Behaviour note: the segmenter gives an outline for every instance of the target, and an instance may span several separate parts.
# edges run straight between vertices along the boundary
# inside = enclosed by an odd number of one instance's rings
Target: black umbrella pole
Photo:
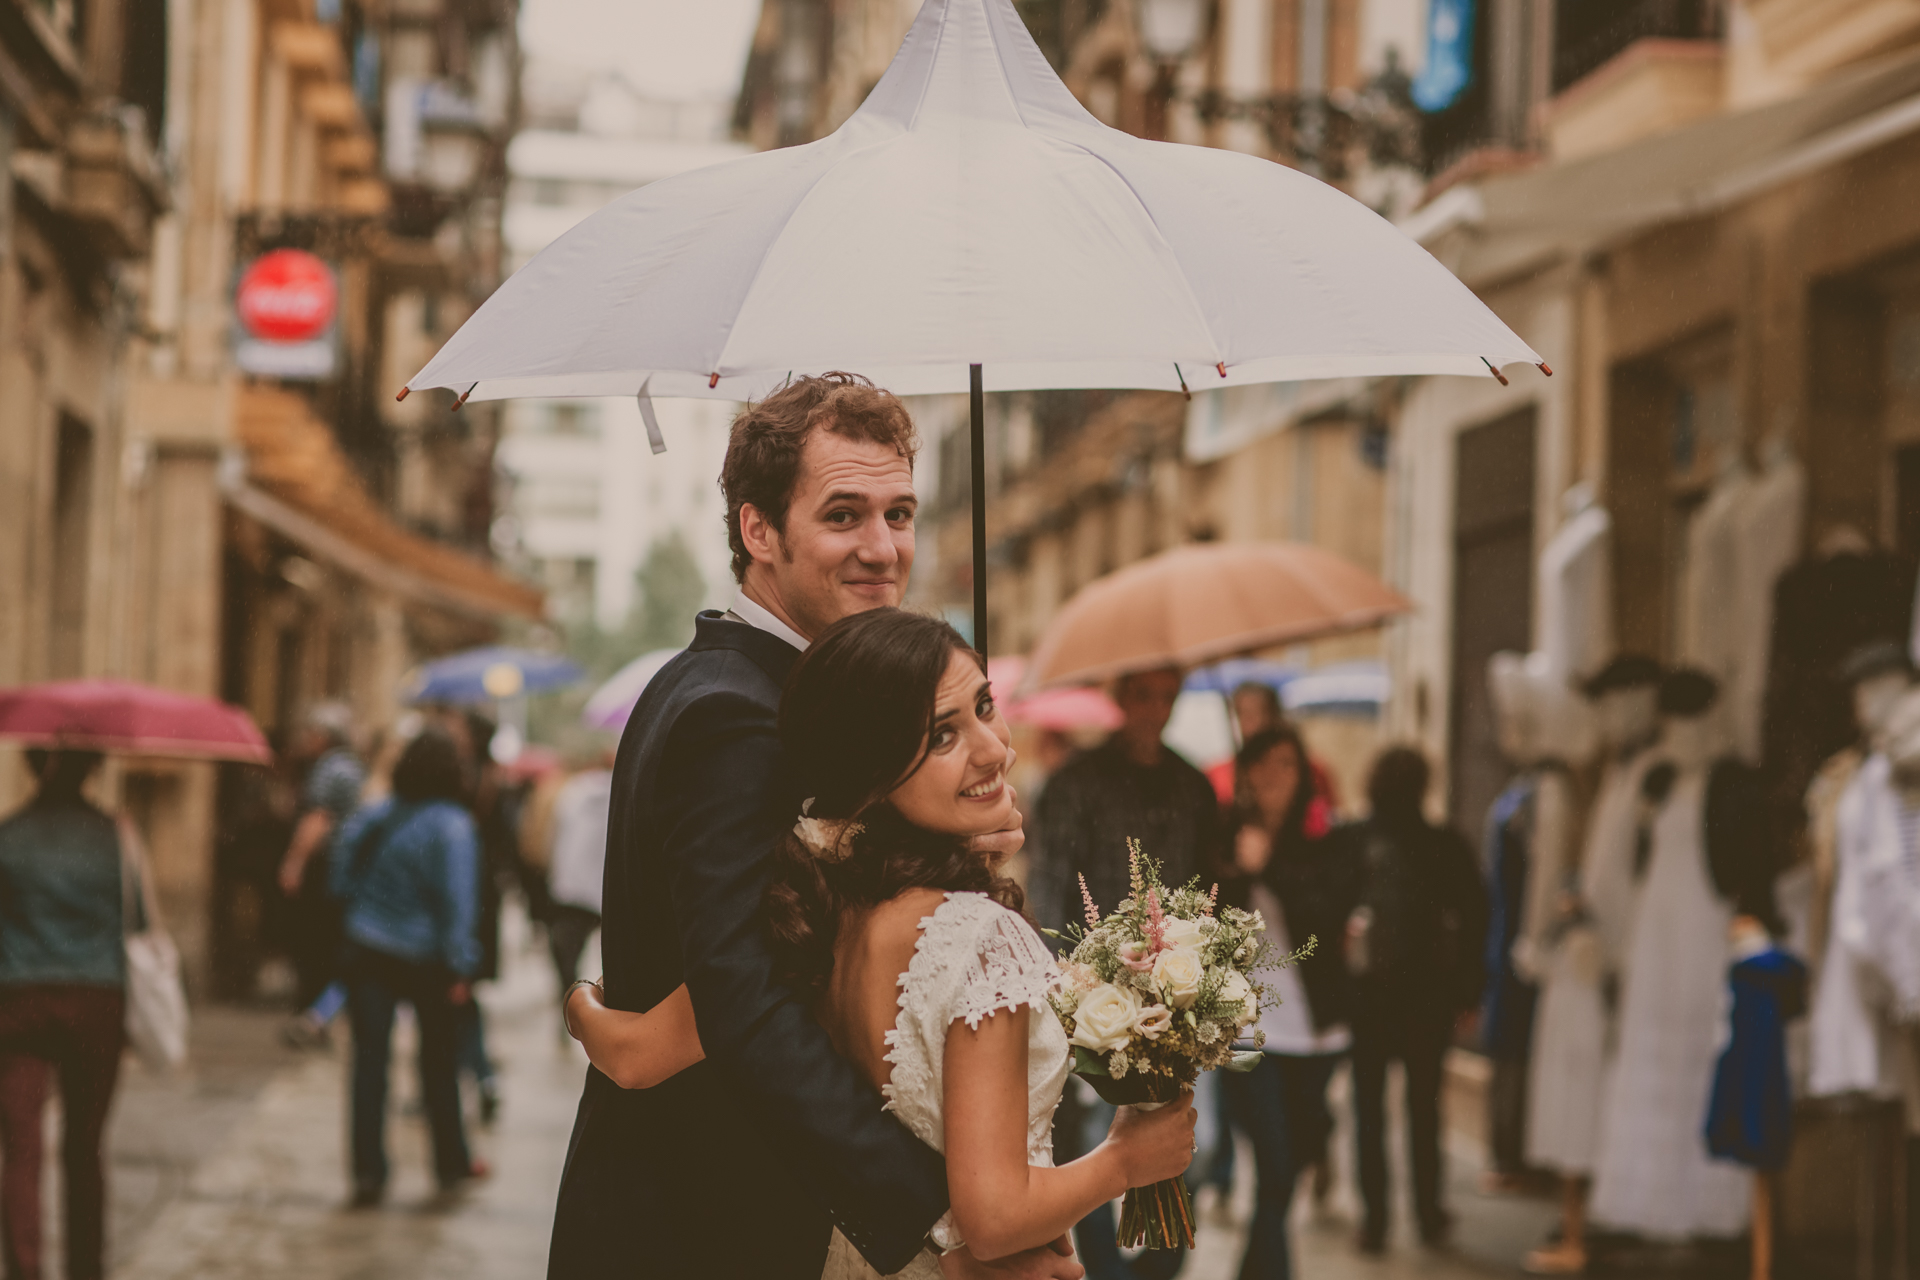
[[[973,637],[976,648],[983,658],[987,656],[987,597],[986,480],[984,426],[984,397],[981,364],[971,364],[970,369],[972,540],[973,568]]]

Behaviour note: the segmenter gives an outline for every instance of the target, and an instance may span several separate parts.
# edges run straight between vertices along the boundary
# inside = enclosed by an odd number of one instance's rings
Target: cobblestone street
[[[153,1078],[131,1061],[112,1125],[112,1253],[116,1280],[221,1280],[270,1275],[279,1280],[527,1280],[544,1275],[551,1212],[584,1060],[574,1045],[560,1046],[551,1001],[551,973],[536,937],[509,925],[502,982],[485,991],[491,1051],[499,1063],[505,1101],[494,1128],[474,1128],[476,1150],[494,1165],[494,1177],[452,1200],[437,1199],[429,1176],[424,1124],[417,1114],[398,1114],[389,1124],[396,1173],[387,1206],[375,1211],[348,1211],[344,1154],[346,1036],[339,1026],[330,1052],[299,1054],[278,1045],[278,1014],[219,1008],[198,1011],[194,1067],[175,1080]],[[1351,1249],[1352,1197],[1346,1181],[1344,1130],[1334,1142],[1342,1173],[1323,1219],[1301,1194],[1296,1232],[1297,1272],[1309,1280],[1454,1280],[1518,1273],[1513,1261],[1544,1234],[1552,1210],[1538,1201],[1484,1198],[1473,1188],[1479,1169],[1471,1141],[1455,1141],[1452,1163],[1453,1205],[1460,1216],[1459,1251],[1433,1255],[1401,1239],[1381,1261],[1360,1260]],[[1241,1160],[1238,1193],[1224,1210],[1206,1193],[1201,1243],[1184,1275],[1189,1280],[1233,1280],[1251,1197],[1250,1160]],[[405,1104],[415,1093],[409,1052],[396,1065],[395,1095]]]

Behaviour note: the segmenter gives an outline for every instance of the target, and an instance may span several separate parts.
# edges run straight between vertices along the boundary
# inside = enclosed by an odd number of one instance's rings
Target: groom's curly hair
[[[889,447],[912,465],[920,445],[910,414],[900,399],[855,373],[833,372],[797,378],[758,403],[747,406],[733,421],[720,482],[725,502],[733,575],[742,583],[751,561],[741,534],[741,506],[751,503],[784,536],[787,514],[800,477],[802,453],[807,440],[816,429]]]
[[[979,657],[945,621],[887,607],[854,615],[829,627],[794,665],[782,701],[778,723],[793,794],[812,799],[811,817],[859,821],[863,829],[851,841],[851,853],[840,861],[824,861],[788,831],[777,845],[766,907],[778,975],[810,999],[821,992],[831,971],[839,924],[848,910],[880,904],[913,887],[979,892],[1018,912],[1025,904],[1018,883],[997,874],[963,837],[915,828],[887,800],[888,795],[918,769],[926,754],[938,687],[955,651]]]

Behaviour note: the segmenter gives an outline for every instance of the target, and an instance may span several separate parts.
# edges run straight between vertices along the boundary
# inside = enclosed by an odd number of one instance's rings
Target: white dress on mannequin
[[[1810,1068],[1808,1091],[1814,1097],[1860,1092],[1886,1096],[1897,1078],[1889,1058],[1893,1046],[1883,1027],[1886,991],[1866,956],[1867,922],[1862,909],[1864,831],[1872,806],[1871,793],[1886,784],[1887,758],[1877,754],[1864,761],[1844,790],[1836,815],[1836,853],[1831,912],[1820,969],[1809,1010]]]
[[[1608,975],[1618,970],[1618,955],[1630,933],[1639,891],[1633,867],[1641,787],[1655,753],[1643,750],[1607,766],[1590,817],[1579,870],[1578,890],[1588,918],[1566,929],[1549,955],[1536,1014],[1528,1119],[1527,1155],[1530,1163],[1573,1177],[1590,1174],[1595,1167],[1606,1078],[1611,1062],[1613,1027],[1603,990]]]
[[[1664,1239],[1736,1235],[1747,1227],[1752,1181],[1747,1169],[1710,1158],[1703,1134],[1715,1064],[1726,1024],[1729,905],[1717,896],[1708,871],[1704,835],[1705,767],[1684,768],[1653,824],[1651,859],[1629,950],[1628,971],[1622,994],[1617,1057],[1606,1090],[1591,1210],[1595,1223]]]

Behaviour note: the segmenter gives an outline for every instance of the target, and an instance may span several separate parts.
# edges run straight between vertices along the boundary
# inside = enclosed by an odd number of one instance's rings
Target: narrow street
[[[544,1274],[552,1207],[584,1061],[575,1045],[559,1046],[551,1001],[551,974],[544,952],[516,915],[508,917],[503,980],[485,993],[491,1050],[500,1065],[505,1101],[495,1127],[475,1130],[475,1146],[495,1167],[492,1179],[449,1201],[438,1200],[428,1175],[424,1124],[417,1114],[398,1115],[389,1125],[396,1174],[387,1206],[374,1212],[345,1209],[345,1028],[337,1026],[333,1050],[302,1055],[279,1046],[275,1013],[217,1008],[198,1010],[194,1066],[177,1079],[158,1079],[131,1062],[112,1126],[112,1253],[116,1280],[215,1280],[272,1275],[279,1280],[524,1280]],[[1296,1227],[1297,1272],[1310,1280],[1453,1280],[1518,1273],[1512,1262],[1545,1231],[1552,1209],[1538,1201],[1486,1199],[1473,1188],[1479,1166],[1471,1143],[1456,1139],[1452,1156],[1453,1205],[1460,1218],[1458,1252],[1433,1255],[1401,1239],[1381,1261],[1362,1260],[1351,1250],[1352,1194],[1345,1173],[1345,1129],[1334,1140],[1342,1171],[1324,1220],[1301,1194]],[[1232,1280],[1251,1203],[1251,1161],[1242,1158],[1236,1195],[1225,1213],[1207,1194],[1200,1247],[1184,1275],[1192,1280]],[[403,1050],[395,1074],[395,1096],[404,1102],[415,1095],[410,1051]]]

